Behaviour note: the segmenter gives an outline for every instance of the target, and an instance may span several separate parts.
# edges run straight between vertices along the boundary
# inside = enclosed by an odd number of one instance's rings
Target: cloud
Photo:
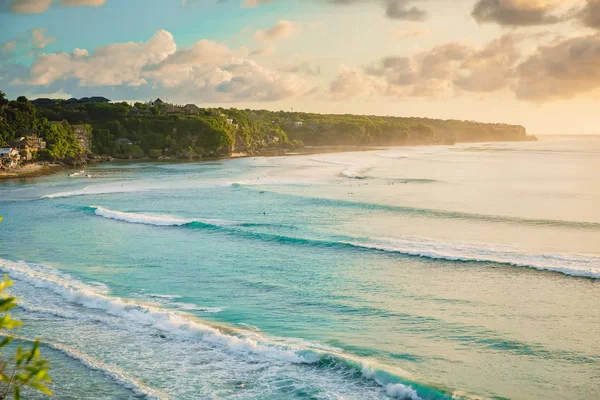
[[[0,49],[3,51],[11,51],[15,50],[16,47],[18,42],[15,40],[4,43],[0,47]]]
[[[517,84],[515,90],[516,96],[521,99],[529,101],[540,102],[572,98],[582,94],[594,91],[600,88],[600,34],[569,38],[556,41],[540,48],[517,67]]]
[[[386,15],[393,19],[419,21],[425,20],[427,16],[426,12],[416,7],[409,7],[410,0],[386,0]]]
[[[321,75],[321,70],[320,66],[312,64],[311,62],[306,60],[296,59],[289,63],[280,67],[279,66],[279,71],[287,73],[300,74],[308,76],[316,77]]]
[[[432,98],[458,96],[467,93],[489,93],[501,91],[513,95],[520,100],[539,103],[572,98],[600,90],[600,33],[566,38],[535,35],[507,34],[480,47],[453,42],[437,46],[410,57],[402,56],[385,57],[374,63],[365,66],[360,70],[342,66],[336,78],[330,83],[330,95],[336,100],[348,99],[357,96],[376,95],[380,96]],[[545,44],[532,46],[540,40],[546,40]]]
[[[272,27],[266,30],[258,30],[254,33],[253,37],[255,40],[264,42],[267,41],[278,41],[287,38],[292,34],[299,28],[299,24],[295,22],[287,20],[280,20]]]
[[[276,46],[274,45],[267,45],[269,46],[262,47],[255,50],[251,52],[252,57],[253,56],[270,56],[274,54],[276,50]]]
[[[61,0],[60,4],[63,6],[80,6],[99,7],[104,5],[106,1],[107,0]]]
[[[427,17],[427,12],[419,8],[412,5],[412,4],[423,0],[312,0],[317,2],[339,6],[347,6],[357,4],[364,4],[373,3],[378,4],[384,8],[386,16],[392,19],[416,21],[424,21]],[[276,0],[242,0],[242,6],[248,8],[254,8],[264,4],[270,4]]]
[[[97,48],[93,54],[89,56],[85,50],[76,50],[72,53],[43,54],[36,58],[31,68],[31,77],[29,83],[35,85],[46,85],[59,79],[75,78],[80,80],[81,85],[88,86],[107,86],[122,85],[137,86],[147,83],[140,75],[142,68],[159,63],[176,52],[176,45],[171,34],[163,30],[159,30],[151,39],[144,43],[136,43],[132,42],[113,44]]]
[[[486,47],[480,50],[472,52],[466,57],[459,67],[458,76],[454,78],[453,84],[465,91],[482,93],[483,92],[492,92],[502,89],[511,85],[513,81],[515,73],[515,66],[521,57],[521,52],[519,46],[524,37],[519,35],[508,34],[490,42]]]
[[[35,14],[45,13],[57,0],[7,0],[10,4],[10,8],[14,13]],[[104,5],[106,0],[60,0],[60,6],[82,6],[99,7]]]
[[[357,96],[366,95],[383,92],[385,88],[385,83],[382,81],[369,76],[356,69],[351,68],[342,64],[339,69],[337,76],[329,85],[329,91],[333,99],[337,101],[348,100]]]
[[[578,16],[585,25],[592,28],[600,29],[600,0],[588,0],[586,6],[582,10]]]
[[[550,24],[558,22],[561,17],[552,14],[558,6],[557,2],[540,0],[479,0],[476,4],[472,12],[473,17],[479,22],[495,22],[502,25],[531,25]]]
[[[482,23],[494,23],[505,26],[526,26],[554,24],[575,19],[594,19],[594,15],[598,17],[598,11],[597,7],[598,0],[478,0],[473,9],[472,14],[476,21]]]
[[[480,48],[457,42],[449,42],[419,53],[412,57],[400,56],[385,57],[378,61],[364,67],[362,71],[352,70],[344,67],[330,86],[331,95],[337,99],[365,94],[375,94],[384,96],[432,98],[449,97],[465,92],[493,92],[510,86],[514,81],[515,66],[520,56],[519,46],[523,40],[521,36],[513,35],[505,35]]]
[[[250,8],[254,8],[260,6],[258,5],[268,4],[272,3],[274,0],[243,0],[243,7]]]
[[[259,29],[253,34],[252,38],[256,41],[262,44],[262,46],[251,53],[251,55],[258,56],[270,56],[274,54],[277,48],[276,43],[289,37],[301,27],[299,23],[287,20],[280,20],[272,27],[266,30]]]
[[[387,34],[390,39],[405,39],[426,36],[432,33],[429,29],[408,28],[396,28]]]
[[[36,14],[45,12],[52,4],[55,0],[14,0],[11,5],[11,10],[16,13]]]
[[[46,28],[36,28],[30,30],[27,32],[10,41],[4,43],[0,43],[0,63],[9,60],[13,61],[20,57],[33,57],[50,44],[57,40],[53,37],[46,36]]]
[[[468,57],[474,50],[470,47],[461,43],[452,42],[437,46],[412,58],[402,56],[386,57],[375,63],[364,67],[365,74],[378,80],[377,88],[381,90],[381,94],[388,96],[411,97],[440,97],[452,94],[453,83],[462,60]]]
[[[247,50],[233,50],[222,44],[209,40],[201,40],[190,47],[178,49],[173,37],[168,31],[159,30],[146,42],[136,43],[132,42],[111,44],[97,48],[93,51],[77,49],[70,53],[42,54],[35,59],[23,84],[41,87],[53,87],[62,84],[69,85],[68,91],[73,92],[71,86],[79,87],[112,88],[126,98],[139,98],[136,93],[148,93],[150,88],[162,95],[188,101],[207,101],[224,102],[247,101],[271,101],[300,96],[311,91],[314,87],[294,74],[268,68],[246,57]]]
[[[48,45],[56,41],[56,38],[52,37],[46,37],[46,28],[40,28],[31,30],[32,37],[31,41],[34,48],[37,49],[44,49]]]

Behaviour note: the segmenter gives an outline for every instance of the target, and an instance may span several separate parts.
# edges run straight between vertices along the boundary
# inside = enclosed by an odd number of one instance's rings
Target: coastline
[[[273,157],[310,155],[319,154],[350,152],[357,152],[382,150],[397,146],[384,145],[380,146],[327,145],[322,146],[307,146],[282,152],[280,149],[274,150],[269,150],[252,154],[242,152],[234,153],[228,156],[203,157],[190,159],[170,157],[151,158],[147,157],[126,159],[113,158],[109,161],[95,161],[87,164],[87,165],[106,162],[153,162],[160,163],[164,162],[173,163],[184,163],[253,157]],[[4,181],[40,177],[50,175],[63,170],[76,167],[63,164],[31,163],[14,170],[8,171],[0,171],[0,182]],[[421,145],[414,145],[420,147],[431,146],[431,144],[423,144]],[[498,141],[492,141],[480,143],[498,143]],[[509,141],[500,141],[503,142],[511,142]]]
[[[17,169],[8,171],[0,171],[0,182],[9,180],[13,180],[27,178],[35,178],[39,177],[53,174],[63,169],[68,168],[68,166],[61,164],[30,163]]]

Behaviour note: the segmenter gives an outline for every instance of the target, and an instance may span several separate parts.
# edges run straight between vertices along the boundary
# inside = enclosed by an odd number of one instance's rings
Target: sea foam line
[[[314,365],[323,362],[329,362],[359,369],[363,378],[373,381],[382,387],[388,396],[401,399],[422,400],[410,385],[399,382],[397,378],[385,372],[373,369],[367,364],[349,355],[319,349],[318,347],[309,348],[288,344],[269,343],[256,331],[250,332],[248,337],[234,335],[225,333],[219,329],[195,320],[184,314],[121,298],[95,292],[93,288],[45,266],[0,259],[0,269],[10,274],[11,278],[24,282],[36,288],[47,290],[59,295],[67,301],[90,309],[99,310],[108,314],[122,318],[135,325],[170,333],[184,339],[196,339],[214,345],[221,346],[233,353],[242,356],[252,354],[268,360],[285,363]],[[162,393],[150,388],[130,377],[118,369],[100,362],[76,350],[61,344],[47,344],[80,361],[89,367],[103,372],[114,380],[150,398],[165,399]],[[38,308],[31,311],[54,313],[54,311]],[[67,319],[73,315],[54,314]]]
[[[118,220],[133,223],[161,226],[182,226],[194,222],[198,222],[218,226],[236,225],[238,222],[216,219],[202,219],[182,218],[169,215],[159,214],[152,214],[125,212],[111,210],[103,207],[97,207],[93,206],[94,213],[99,216],[110,219]]]
[[[363,167],[353,164],[327,160],[325,160],[318,158],[309,158],[309,160],[321,163],[344,166],[348,167],[342,171],[341,174],[346,177],[353,179],[364,179],[368,178],[363,174],[371,168],[369,167]]]
[[[421,238],[405,238],[361,239],[348,237],[344,240],[334,241],[277,235],[266,233],[255,232],[237,227],[233,224],[213,223],[205,219],[185,219],[169,216],[161,216],[139,213],[129,213],[110,210],[98,207],[95,212],[98,216],[134,223],[146,224],[160,226],[171,225],[216,229],[240,236],[261,240],[278,241],[282,243],[310,246],[349,248],[372,250],[438,260],[469,262],[488,262],[560,273],[568,276],[600,279],[600,257],[591,255],[569,254],[547,254],[525,253],[510,247],[479,243],[451,242]],[[204,224],[199,226],[193,224],[197,222]]]
[[[135,394],[143,396],[149,400],[168,400],[172,397],[165,393],[151,388],[133,377],[130,377],[118,368],[114,366],[110,366],[80,351],[60,343],[53,343],[46,341],[40,341],[40,346],[48,347],[61,353],[74,360],[79,362],[89,369],[98,371],[109,378],[120,386],[130,390]],[[34,343],[32,339],[24,337],[12,335],[18,341]],[[6,337],[6,334],[0,332],[0,337]]]

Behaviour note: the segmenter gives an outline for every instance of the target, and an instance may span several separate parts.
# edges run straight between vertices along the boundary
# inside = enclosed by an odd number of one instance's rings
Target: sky
[[[59,98],[103,96],[115,101],[147,101],[157,97],[178,104],[334,113],[410,116],[523,124],[531,134],[600,134],[600,0],[0,0],[0,89],[13,99],[18,96]]]

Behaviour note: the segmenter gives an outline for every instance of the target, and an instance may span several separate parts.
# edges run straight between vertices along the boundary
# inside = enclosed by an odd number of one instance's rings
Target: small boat
[[[89,174],[85,176],[88,178],[92,178],[92,175]]]

